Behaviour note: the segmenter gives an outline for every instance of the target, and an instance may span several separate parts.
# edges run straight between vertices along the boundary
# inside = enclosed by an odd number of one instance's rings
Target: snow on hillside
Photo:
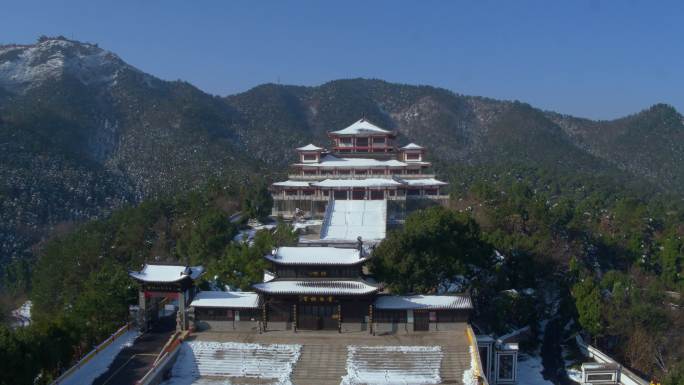
[[[12,324],[13,327],[21,327],[28,326],[31,322],[31,313],[32,303],[30,300],[23,303],[20,307],[16,309],[11,312]]]
[[[172,377],[163,385],[170,385],[231,384],[231,378],[247,378],[258,379],[260,384],[285,385],[291,385],[290,376],[295,364],[299,358],[301,346],[280,344],[265,345],[250,343],[190,341],[182,344],[180,352],[172,370]]]
[[[443,355],[440,346],[348,346],[347,367],[347,373],[342,379],[340,385],[418,384],[437,384],[441,381],[440,374],[440,368]]]
[[[0,86],[12,91],[23,91],[49,79],[57,79],[67,74],[77,79],[82,83],[88,85],[92,84],[113,82],[120,71],[125,68],[135,70],[135,69],[121,60],[118,56],[95,45],[68,40],[60,38],[43,40],[33,45],[20,45],[0,46]]]

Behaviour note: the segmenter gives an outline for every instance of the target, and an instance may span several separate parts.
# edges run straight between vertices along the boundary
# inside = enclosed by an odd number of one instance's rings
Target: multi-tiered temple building
[[[430,163],[425,160],[425,148],[412,143],[399,148],[394,145],[395,133],[376,126],[363,119],[344,129],[330,133],[332,144],[329,151],[311,144],[298,148],[299,161],[293,165],[289,180],[272,184],[274,215],[288,217],[300,214],[323,218],[319,235],[301,239],[297,246],[279,247],[263,257],[269,264],[262,281],[253,284],[253,292],[229,291],[198,291],[194,281],[203,273],[202,267],[167,266],[149,265],[131,275],[140,285],[138,323],[144,329],[160,306],[162,298],[179,299],[178,328],[200,331],[253,333],[250,338],[276,331],[287,339],[288,331],[331,330],[365,342],[363,335],[419,335],[432,332],[456,339],[468,337],[468,341],[453,344],[458,352],[469,352],[466,364],[482,361],[482,371],[469,374],[473,379],[481,373],[493,379],[492,384],[510,384],[515,382],[517,345],[486,338],[478,343],[467,321],[474,307],[468,293],[417,295],[410,293],[391,293],[371,276],[366,265],[372,259],[375,246],[384,239],[390,219],[427,204],[446,202],[447,197],[442,189],[447,183],[437,180],[430,172]],[[376,359],[368,359],[368,366],[378,366],[380,372],[387,374]],[[459,367],[460,363],[452,363],[446,366]]]
[[[310,144],[296,149],[298,154],[298,162],[291,166],[291,173],[287,181],[274,183],[272,187],[274,202],[273,214],[289,217],[298,209],[314,217],[323,215],[329,200],[386,200],[393,203],[389,208],[405,209],[407,201],[426,199],[442,202],[448,199],[443,187],[448,183],[437,180],[430,171],[431,163],[425,160],[426,150],[414,142],[399,148],[393,144],[397,134],[379,127],[362,118],[347,128],[329,133],[332,143],[329,150]]]

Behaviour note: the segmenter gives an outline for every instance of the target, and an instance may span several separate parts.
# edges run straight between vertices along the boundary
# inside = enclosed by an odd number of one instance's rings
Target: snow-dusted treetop
[[[364,119],[360,119],[360,120],[345,128],[341,130],[336,131],[332,131],[331,134],[340,135],[347,135],[370,134],[376,133],[379,134],[391,134],[392,132],[381,128],[375,125]]]

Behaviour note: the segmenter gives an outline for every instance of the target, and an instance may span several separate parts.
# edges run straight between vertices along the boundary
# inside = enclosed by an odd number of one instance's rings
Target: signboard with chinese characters
[[[335,302],[335,298],[332,296],[299,296],[299,302],[310,303],[331,303]]]
[[[157,298],[159,297],[173,299],[177,299],[179,295],[179,293],[178,292],[158,291],[145,291],[144,294],[145,294],[145,298]]]

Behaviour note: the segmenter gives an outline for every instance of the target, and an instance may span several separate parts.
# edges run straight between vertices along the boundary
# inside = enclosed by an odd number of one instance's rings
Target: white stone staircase
[[[230,378],[232,383],[267,383],[290,384],[290,377],[292,370],[300,355],[300,346],[279,344],[267,345],[229,342],[225,343],[193,341],[184,344],[176,364],[172,371],[172,378],[169,384],[189,384],[188,379],[196,379],[196,383],[211,383],[213,378]],[[245,381],[249,379],[259,381]]]
[[[343,379],[342,384],[346,385],[369,384],[437,384],[441,383],[440,369],[444,355],[440,346],[348,346],[347,373]]]

